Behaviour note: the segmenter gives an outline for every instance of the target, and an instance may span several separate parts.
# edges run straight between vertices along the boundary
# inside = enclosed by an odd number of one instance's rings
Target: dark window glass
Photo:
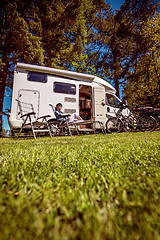
[[[54,82],[54,92],[61,93],[71,94],[75,95],[76,93],[76,85],[72,84],[58,82]]]
[[[119,106],[121,102],[115,95],[114,98],[116,107],[120,107]]]
[[[47,74],[33,72],[29,72],[28,75],[28,80],[30,81],[39,82],[46,83],[47,81]]]
[[[110,94],[106,94],[106,104],[111,106],[112,107],[119,107],[120,102],[118,98]]]

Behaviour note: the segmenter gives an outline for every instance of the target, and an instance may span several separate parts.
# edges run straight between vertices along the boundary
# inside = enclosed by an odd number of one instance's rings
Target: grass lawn
[[[75,136],[71,137],[37,138],[37,140],[29,139],[0,139],[0,240],[46,240],[50,239],[61,240],[75,239],[100,240],[111,240],[115,239],[124,240],[137,239],[144,240],[160,240],[160,132],[144,133],[134,133],[110,134],[104,136],[100,134],[95,135]]]

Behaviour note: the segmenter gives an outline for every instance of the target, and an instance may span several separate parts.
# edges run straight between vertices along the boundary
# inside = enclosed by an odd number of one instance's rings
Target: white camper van
[[[115,88],[111,86],[108,82],[98,77],[86,74],[45,67],[34,65],[19,63],[17,63],[14,72],[13,95],[12,93],[11,113],[9,119],[9,124],[12,130],[19,129],[22,123],[22,119],[20,118],[18,106],[16,99],[28,103],[32,103],[35,111],[37,115],[37,118],[44,115],[49,114],[53,117],[55,117],[49,104],[56,106],[57,103],[62,103],[63,107],[63,112],[72,114],[76,112],[78,114],[85,120],[91,119],[95,115],[95,120],[103,122],[104,126],[109,117],[114,116],[119,109],[115,107],[120,103],[120,99],[115,96],[116,92]]]

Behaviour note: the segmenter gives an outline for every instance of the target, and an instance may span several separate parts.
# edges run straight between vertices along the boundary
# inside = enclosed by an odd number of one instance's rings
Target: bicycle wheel
[[[140,118],[139,123],[140,130],[144,132],[150,132],[154,131],[154,130],[156,127],[156,120],[151,116],[144,116]]]
[[[122,131],[123,125],[121,120],[114,117],[112,118],[110,118],[106,123],[106,128],[107,132],[112,133],[118,133]]]
[[[53,122],[49,122],[50,132],[51,130],[52,136],[54,136],[59,133],[60,130],[59,130],[58,126],[59,125]]]
[[[123,123],[123,131],[126,132],[131,132],[134,128],[133,121],[130,119],[126,119]]]

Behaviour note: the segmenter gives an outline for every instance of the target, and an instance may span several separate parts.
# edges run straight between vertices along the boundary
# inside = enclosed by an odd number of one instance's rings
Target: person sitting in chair
[[[57,103],[55,111],[55,115],[58,121],[62,123],[63,125],[66,121],[66,119],[68,123],[73,122],[79,122],[84,121],[78,114],[74,113],[69,116],[65,118],[64,118],[66,114],[63,114],[65,113],[61,111],[62,109],[62,105],[61,103]]]

